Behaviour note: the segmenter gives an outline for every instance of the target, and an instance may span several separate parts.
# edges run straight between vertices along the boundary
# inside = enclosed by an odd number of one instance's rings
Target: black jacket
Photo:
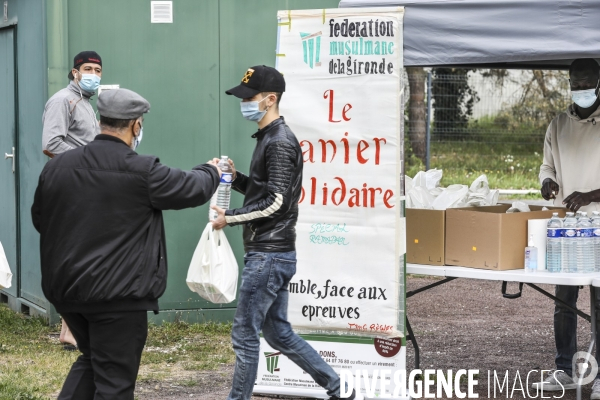
[[[303,161],[301,148],[296,137],[281,117],[255,133],[252,137],[258,140],[252,157],[249,176],[238,171],[236,178],[231,185],[233,189],[245,195],[243,207],[226,211],[226,220],[229,225],[245,224],[243,234],[245,251],[268,252],[287,252],[295,250],[296,233],[295,228],[298,216],[298,202],[301,195]]]
[[[215,191],[219,183],[217,169],[209,165],[199,165],[189,172],[161,165],[157,157],[137,154],[121,140],[113,136],[100,134],[89,144],[58,155],[46,164],[40,176],[32,210],[33,225],[41,234],[40,243],[43,293],[59,312],[100,312],[146,310],[158,310],[158,299],[166,289],[167,267],[165,239],[162,210],[195,207],[207,202]]]

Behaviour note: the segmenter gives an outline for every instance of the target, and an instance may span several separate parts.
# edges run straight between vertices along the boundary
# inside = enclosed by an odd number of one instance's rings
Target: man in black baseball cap
[[[46,104],[43,116],[42,149],[50,157],[86,144],[92,141],[99,132],[100,128],[93,109],[90,103],[91,98],[99,87],[102,74],[102,58],[94,51],[83,51],[75,56],[73,67],[68,75],[70,82],[68,86],[53,95]]]
[[[75,56],[73,66],[68,75],[70,81],[68,86],[54,94],[46,103],[42,119],[43,126],[42,135],[42,152],[51,157],[90,143],[100,131],[100,127],[90,101],[100,83],[102,72],[102,58],[94,51],[83,51]],[[65,349],[71,350],[76,348],[77,344],[68,327],[63,321],[60,337],[60,341],[65,344]]]
[[[262,65],[249,68],[244,75],[239,85],[227,91],[225,93],[243,99],[251,98],[260,93],[266,92],[283,93],[285,90],[285,81],[282,74],[275,69],[274,68]]]
[[[81,71],[81,67],[85,64],[96,64],[92,67],[100,66],[100,74],[101,76],[102,61],[101,57],[97,52],[93,51],[83,51],[78,53],[74,58],[73,66],[68,76],[69,79],[72,80],[74,79],[74,72]],[[88,71],[87,69],[84,70]]]
[[[233,170],[232,188],[245,196],[242,208],[224,210],[213,205],[219,216],[213,221],[214,229],[243,224],[243,238],[246,253],[238,304],[232,330],[232,341],[236,359],[232,388],[227,400],[250,400],[256,378],[260,347],[260,330],[269,345],[282,353],[311,375],[315,381],[326,389],[330,399],[340,399],[340,377],[305,340],[294,333],[287,319],[289,293],[287,287],[296,270],[295,228],[298,216],[298,202],[301,195],[303,160],[302,150],[296,137],[279,113],[279,103],[285,88],[284,76],[275,69],[264,65],[251,67],[244,74],[240,84],[225,92],[241,99],[241,111],[244,118],[257,123],[259,130],[251,136],[258,140],[250,164],[251,172],[247,175],[236,170],[233,161],[229,160]],[[352,393],[349,399],[355,399],[356,394]]]

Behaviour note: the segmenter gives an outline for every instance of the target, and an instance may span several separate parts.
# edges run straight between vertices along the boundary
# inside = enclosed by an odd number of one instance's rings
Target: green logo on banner
[[[281,370],[278,367],[279,356],[281,355],[281,352],[277,352],[273,353],[266,352],[263,354],[265,354],[267,365],[267,369],[272,375],[274,372],[278,372]]]
[[[300,35],[302,39],[303,49],[303,55],[305,64],[309,65],[311,69],[315,67],[321,66],[320,58],[321,40],[322,32],[319,32],[311,34],[301,32]]]

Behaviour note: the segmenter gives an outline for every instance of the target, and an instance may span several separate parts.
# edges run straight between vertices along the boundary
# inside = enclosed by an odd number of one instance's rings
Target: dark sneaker
[[[546,378],[543,382],[535,382],[531,385],[535,390],[540,390],[543,384],[543,391],[560,391],[565,390],[576,389],[577,385],[574,381],[568,374],[561,370],[551,370],[548,374]]]
[[[595,400],[596,400],[600,399],[600,379],[598,378],[597,377],[594,381],[592,388],[591,396],[590,399]]]

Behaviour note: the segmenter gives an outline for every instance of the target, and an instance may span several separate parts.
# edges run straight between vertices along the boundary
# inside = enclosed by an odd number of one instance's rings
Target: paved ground
[[[553,302],[526,286],[522,298],[511,300],[501,298],[500,283],[459,279],[409,298],[407,305],[410,321],[421,347],[421,367],[435,369],[480,369],[479,398],[487,398],[487,371],[509,372],[511,390],[518,370],[522,378],[531,370],[552,368],[555,351],[552,324]],[[197,373],[191,378],[198,383],[184,387],[174,387],[167,383],[148,382],[138,385],[137,398],[154,400],[161,399],[180,400],[184,399],[225,400],[231,380],[232,366],[219,371],[207,373]],[[589,322],[579,319],[578,331],[579,349],[584,350],[589,342]],[[432,282],[430,278],[410,278],[407,289],[411,290]],[[580,294],[579,307],[589,313],[589,292],[583,289]],[[506,390],[502,396],[497,392],[496,399],[528,399],[519,391],[513,392],[513,396],[506,396]],[[409,343],[407,364],[412,367],[414,360],[413,349]],[[575,391],[569,391],[562,399],[575,399]],[[589,399],[590,389],[589,385],[583,391],[583,399]],[[542,285],[546,290],[553,291],[553,286]],[[558,398],[563,393],[554,393]],[[546,396],[554,395],[546,392]]]

